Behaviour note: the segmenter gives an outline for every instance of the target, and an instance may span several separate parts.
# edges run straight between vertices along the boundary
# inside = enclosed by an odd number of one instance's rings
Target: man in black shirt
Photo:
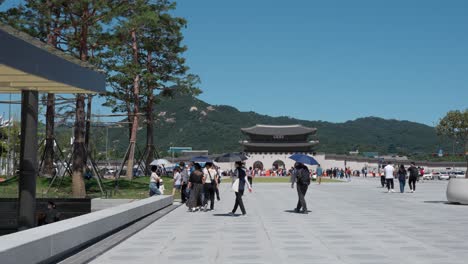
[[[419,174],[419,170],[415,167],[415,163],[413,162],[411,162],[411,165],[408,170],[409,172],[409,180],[408,180],[410,188],[410,192],[415,192],[416,186],[416,182]]]

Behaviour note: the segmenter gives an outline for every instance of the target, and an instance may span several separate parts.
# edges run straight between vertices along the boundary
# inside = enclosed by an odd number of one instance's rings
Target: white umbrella
[[[170,164],[170,162],[168,160],[164,159],[156,159],[158,160],[154,160],[149,164],[152,165],[159,166],[163,165],[162,166]]]

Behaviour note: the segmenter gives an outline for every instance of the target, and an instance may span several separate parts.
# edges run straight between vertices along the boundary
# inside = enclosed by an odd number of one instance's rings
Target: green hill
[[[367,151],[377,151],[381,153],[399,153],[403,154],[420,153],[434,153],[438,147],[439,140],[435,133],[434,128],[426,125],[407,121],[390,120],[374,117],[367,117],[341,123],[335,123],[320,121],[309,121],[296,119],[288,117],[273,117],[252,112],[241,112],[231,106],[221,105],[210,105],[194,97],[185,96],[172,99],[165,99],[158,104],[155,112],[157,117],[155,133],[155,141],[159,150],[164,152],[170,146],[190,146],[196,149],[205,149],[213,153],[221,153],[241,150],[239,142],[243,137],[240,128],[252,126],[256,124],[268,124],[275,125],[298,124],[318,128],[318,132],[315,138],[321,142],[317,147],[317,152],[338,153],[344,153],[357,148],[362,152]],[[121,142],[128,142],[128,129],[110,129],[109,140],[111,142],[117,139]],[[145,129],[142,123],[142,128],[139,132],[138,141],[140,146],[145,146]],[[119,144],[118,148],[119,152],[125,150],[126,144]]]

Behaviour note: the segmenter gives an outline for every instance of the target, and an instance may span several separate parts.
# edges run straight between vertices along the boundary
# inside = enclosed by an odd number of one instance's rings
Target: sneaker
[[[295,208],[294,207],[294,211],[295,213],[299,213],[301,211],[299,209]]]
[[[229,212],[228,215],[230,216],[234,216],[234,213],[233,212]]]
[[[242,214],[239,216],[243,217],[247,216],[246,212],[245,214]]]
[[[386,193],[389,193],[391,191],[387,190]]]
[[[302,212],[301,210],[301,214],[308,214],[308,211],[307,210],[303,210]]]
[[[394,189],[391,189],[391,192],[394,193],[395,192]]]

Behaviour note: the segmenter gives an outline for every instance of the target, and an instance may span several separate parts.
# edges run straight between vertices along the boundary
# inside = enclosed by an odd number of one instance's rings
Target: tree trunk
[[[138,127],[139,102],[139,96],[140,76],[138,73],[134,78],[133,91],[134,101],[132,123],[132,127],[130,137],[130,148],[127,166],[127,173],[126,175],[128,179],[133,179],[133,171],[135,152],[136,142]],[[138,64],[138,48],[136,36],[136,31],[132,29],[131,33],[132,39],[133,58],[135,64]]]
[[[83,173],[85,165],[86,154],[84,148],[85,113],[84,112],[85,99],[85,95],[78,93],[76,101],[76,115],[74,131],[74,137],[75,137],[73,145],[73,160],[72,165],[73,169],[72,182],[72,191],[73,197],[78,198],[83,198],[86,196],[85,183],[84,185]]]
[[[50,92],[47,96],[46,120],[46,134],[44,159],[43,168],[43,175],[47,177],[52,177],[54,169],[53,167],[54,157],[54,141],[55,137],[54,133],[55,111],[55,95]]]
[[[83,174],[85,166],[86,157],[86,153],[84,149],[85,145],[85,94],[77,94],[76,103],[76,110],[74,134],[74,140],[73,147],[74,147],[72,167],[73,171],[72,176],[72,189],[73,197],[78,198],[82,198],[86,196],[85,184],[84,183]],[[89,27],[87,23],[89,13],[88,4],[83,4],[83,11],[81,19],[81,31],[79,35],[79,54],[82,61],[88,61],[88,29]]]
[[[145,162],[147,169],[149,165],[154,159],[154,153],[155,149],[154,142],[154,125],[153,108],[153,104],[154,100],[153,95],[151,92],[148,97],[148,100],[146,108],[146,126],[147,130],[146,137],[146,149],[147,157]]]
[[[87,154],[91,153],[89,138],[90,138],[91,126],[91,122],[92,102],[92,95],[88,95],[87,97],[88,99],[86,116],[86,120],[85,139],[85,145],[87,152]],[[84,165],[85,164],[87,164],[88,155],[85,155]]]
[[[54,157],[55,156],[54,149],[55,133],[54,129],[55,115],[55,94],[48,93],[47,97],[46,110],[46,134],[44,158],[43,168],[41,168],[44,176],[48,177],[52,177],[54,169],[53,167]],[[57,46],[57,36],[60,31],[56,24],[53,30],[50,23],[47,26],[48,33],[47,38],[47,43],[55,47]],[[47,7],[51,7],[50,0],[46,2]],[[50,11],[51,13],[52,8],[50,8],[48,16],[51,16]]]

